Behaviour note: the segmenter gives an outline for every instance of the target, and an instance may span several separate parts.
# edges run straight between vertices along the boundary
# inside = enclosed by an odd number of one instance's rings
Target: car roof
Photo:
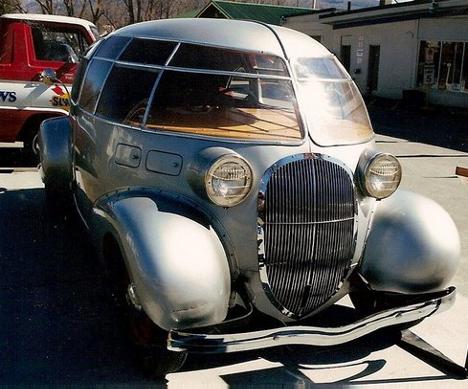
[[[330,52],[313,39],[302,33],[284,28],[253,21],[243,21],[239,20],[199,18],[185,19],[165,19],[134,24],[117,30],[113,35],[117,35],[144,38],[153,38],[194,43],[249,51],[264,52],[282,57],[311,56],[316,57],[331,56]]]
[[[55,23],[60,23],[73,24],[80,25],[86,28],[88,28],[92,26],[95,27],[94,24],[86,20],[74,17],[54,15],[36,14],[30,14],[15,13],[11,14],[4,14],[0,16],[2,18],[22,20],[39,21]]]

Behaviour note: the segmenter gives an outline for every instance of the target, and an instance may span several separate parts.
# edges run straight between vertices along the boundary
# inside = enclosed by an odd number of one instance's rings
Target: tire
[[[122,335],[126,337],[139,368],[150,378],[164,377],[166,374],[178,371],[184,364],[187,358],[187,353],[170,351],[166,347],[168,332],[158,327],[146,314],[143,310],[138,310],[132,303],[126,292],[130,281],[120,250],[115,243],[109,246],[107,254],[113,257],[113,261],[107,264],[107,276],[110,289],[112,292],[112,301],[114,305],[119,313],[117,317],[121,322],[119,325]]]
[[[166,346],[167,340],[168,332],[157,327],[143,311],[138,311],[129,303],[127,303],[127,324],[129,339],[138,363],[140,367],[147,376],[153,378],[157,378],[164,377],[166,374],[178,371],[184,364],[187,358],[187,352],[176,352],[168,350]]]
[[[357,312],[361,314],[366,316],[374,313],[378,311],[379,307],[377,300],[375,296],[371,291],[361,291],[351,292],[349,296]]]
[[[394,307],[386,302],[379,299],[376,294],[369,290],[360,290],[350,293],[350,298],[355,308],[359,314],[364,316],[368,316],[374,313]],[[417,325],[425,319],[420,319],[411,322],[393,326],[389,327],[388,330],[393,331],[401,331]]]
[[[184,364],[187,358],[187,353],[183,352],[175,352],[168,350],[163,346],[154,346],[146,347],[140,346],[137,350],[139,363],[147,376],[155,378],[162,378],[167,374],[179,371]]]
[[[28,137],[24,141],[23,150],[23,154],[25,162],[32,165],[37,165],[40,161],[40,157],[39,140],[38,142],[39,136],[38,129],[28,131]]]

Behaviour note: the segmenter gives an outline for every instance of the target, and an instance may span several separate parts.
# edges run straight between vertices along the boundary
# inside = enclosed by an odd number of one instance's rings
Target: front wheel
[[[187,358],[187,353],[170,351],[166,348],[168,332],[156,326],[143,310],[137,300],[120,250],[116,242],[109,240],[105,246],[104,256],[106,260],[106,270],[109,286],[112,292],[112,300],[119,313],[120,327],[123,331],[122,335],[127,337],[131,349],[140,368],[150,377],[163,377],[167,374],[178,371],[184,364]]]
[[[137,352],[139,361],[144,371],[148,376],[157,378],[158,377],[164,377],[166,374],[176,372],[180,370],[184,364],[187,358],[187,352],[174,352],[169,350],[164,346],[156,346],[140,346]]]
[[[178,371],[184,364],[187,358],[187,352],[176,352],[168,350],[166,346],[168,333],[156,326],[146,314],[142,311],[137,311],[128,301],[128,322],[127,320],[130,341],[136,355],[138,363],[146,374],[151,377],[164,377],[166,374]]]

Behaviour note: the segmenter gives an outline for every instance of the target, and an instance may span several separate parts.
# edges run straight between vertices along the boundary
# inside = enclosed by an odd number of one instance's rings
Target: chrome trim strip
[[[444,311],[452,306],[455,300],[456,294],[455,288],[451,287],[447,290],[445,295],[431,299],[425,302],[399,307],[379,312],[350,324],[338,327],[291,326],[243,333],[227,334],[198,334],[170,331],[168,339],[168,349],[174,351],[186,351],[194,353],[222,353],[246,351],[271,347],[289,345],[332,346],[349,342],[386,327],[408,323],[419,320]]]
[[[249,49],[241,48],[234,48],[231,46],[220,45],[212,44],[206,41],[199,41],[186,39],[172,38],[167,38],[150,36],[140,35],[115,34],[114,36],[127,37],[127,38],[140,39],[168,42],[176,43],[189,44],[220,49],[231,50],[236,50],[242,53],[247,53],[267,55],[276,57],[281,59],[286,63],[285,58],[272,51],[258,50]]]
[[[126,61],[117,60],[101,57],[93,57],[93,59],[110,62],[119,66],[138,69],[138,68],[152,70],[152,71],[163,70],[167,70],[179,72],[190,73],[231,76],[243,78],[258,79],[270,79],[292,81],[291,77],[287,76],[270,75],[266,74],[252,73],[217,70],[212,69],[177,67],[168,65],[144,64]]]
[[[309,225],[324,224],[335,223],[345,221],[354,220],[355,218],[353,217],[351,218],[345,218],[329,220],[325,221],[305,222],[265,222],[264,225]]]
[[[191,73],[207,74],[212,75],[224,75],[242,78],[263,79],[267,79],[282,80],[291,81],[291,78],[288,76],[266,75],[266,74],[239,72],[228,71],[218,70],[190,68],[169,66],[165,66],[164,69],[167,70],[180,72]]]
[[[159,85],[161,79],[164,72],[162,69],[159,73],[150,93],[150,94],[145,112],[141,126],[142,128],[146,126],[147,122],[153,103],[154,97],[156,93],[157,88]],[[181,44],[179,42],[175,47],[172,52],[169,56],[165,63],[166,66],[172,59],[178,50]]]

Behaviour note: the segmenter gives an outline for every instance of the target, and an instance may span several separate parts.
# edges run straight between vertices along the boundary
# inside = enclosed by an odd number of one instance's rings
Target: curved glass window
[[[170,66],[188,68],[247,73],[269,75],[288,76],[286,65],[281,58],[270,55],[255,53],[250,53],[191,44],[182,44],[177,51],[170,63]]]
[[[303,138],[298,119],[295,98],[290,80],[261,78],[249,78],[241,75],[237,76],[182,72],[166,70],[163,74],[157,89],[146,126],[151,129],[162,131],[169,131],[217,137],[251,140],[295,140]]]
[[[96,51],[95,56],[112,59],[116,59],[123,49],[127,44],[131,38],[115,35],[105,39],[101,42],[99,42],[99,45]]]
[[[299,92],[304,105],[305,115],[312,137],[316,143],[325,146],[341,144],[350,144],[364,142],[372,138],[373,132],[363,100],[355,84],[342,70],[333,58],[298,58],[292,63],[299,82]]]
[[[94,112],[95,106],[104,82],[111,67],[112,63],[108,61],[98,60],[92,60],[87,70],[86,75],[79,99],[79,105],[85,110],[89,112]]]
[[[113,121],[133,126],[140,126],[143,120],[149,97],[154,84],[158,75],[158,71],[151,71],[144,69],[132,68],[115,65],[105,83],[97,108],[96,113]]]
[[[130,43],[120,57],[119,60],[123,61],[143,64],[164,65],[175,48],[177,44],[174,42],[162,41],[134,38]]]
[[[73,83],[73,87],[71,93],[71,99],[75,104],[78,100],[79,94],[81,87],[84,75],[88,64],[88,60],[86,58],[82,58],[82,59],[80,63]]]

